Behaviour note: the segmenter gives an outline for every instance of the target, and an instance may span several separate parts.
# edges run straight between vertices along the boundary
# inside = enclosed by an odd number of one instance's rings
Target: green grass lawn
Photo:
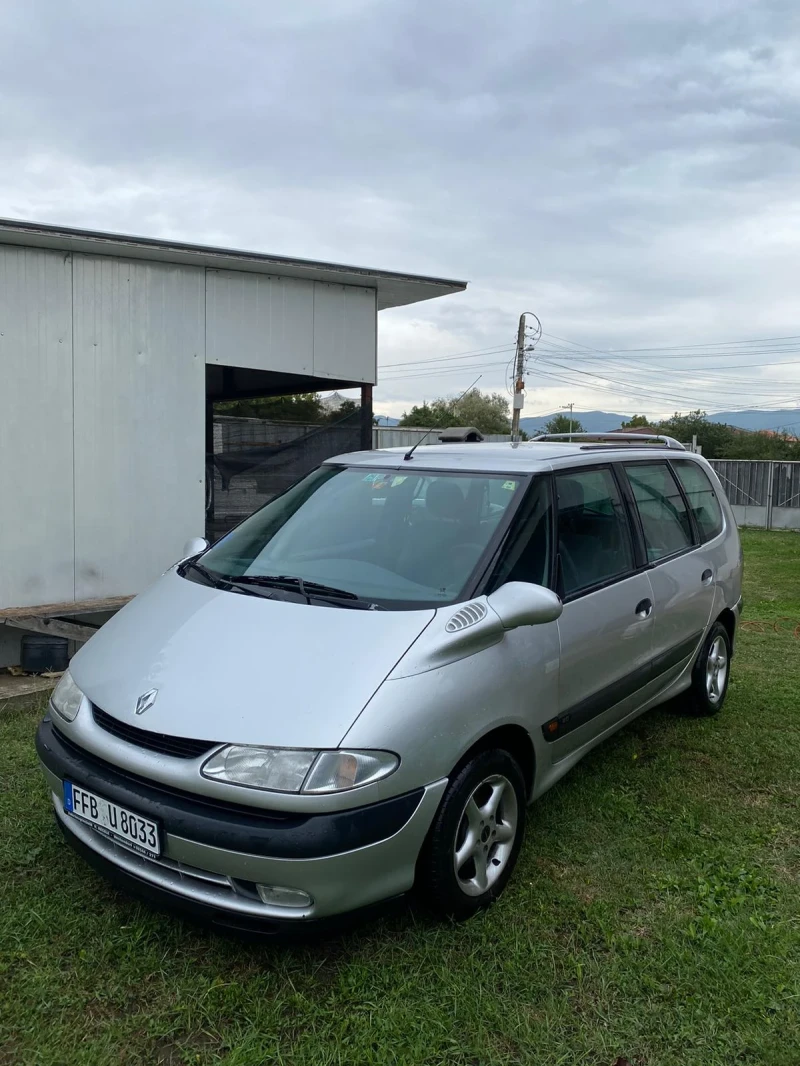
[[[31,698],[0,706],[0,1063],[85,1065],[176,1064],[432,1064],[479,1066],[521,1063],[609,1066],[622,1056],[636,1066],[798,1066],[800,1060],[800,642],[786,618],[800,624],[800,535],[796,534],[745,532],[746,626],[740,634],[728,703],[716,719],[692,720],[669,708],[649,713],[590,756],[531,810],[527,838],[516,874],[499,904],[464,926],[439,925],[408,909],[338,940],[312,947],[250,946],[212,936],[122,897],[94,875],[64,845],[55,829],[34,756],[33,735],[44,701]]]

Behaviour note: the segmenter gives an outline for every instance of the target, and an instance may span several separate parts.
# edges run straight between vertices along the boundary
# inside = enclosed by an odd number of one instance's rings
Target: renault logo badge
[[[157,689],[151,689],[140,696],[137,701],[135,711],[135,715],[140,715],[152,707],[156,699],[158,691]]]

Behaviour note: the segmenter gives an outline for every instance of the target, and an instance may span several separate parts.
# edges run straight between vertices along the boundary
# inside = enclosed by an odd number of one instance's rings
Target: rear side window
[[[674,463],[674,469],[682,485],[691,510],[695,518],[702,542],[705,542],[717,536],[722,530],[723,525],[722,510],[716,493],[704,470],[696,463],[689,460],[681,460]]]
[[[666,463],[632,464],[625,468],[641,520],[648,561],[655,562],[684,550],[692,545],[693,540],[689,513],[678,485]]]
[[[606,468],[587,468],[559,475],[555,478],[558,507],[558,544],[562,593],[566,597],[622,576],[633,569],[633,551],[627,516],[612,472]]]

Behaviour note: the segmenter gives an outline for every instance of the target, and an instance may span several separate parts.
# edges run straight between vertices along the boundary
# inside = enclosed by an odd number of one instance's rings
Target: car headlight
[[[201,768],[201,773],[207,778],[232,784],[272,791],[323,794],[356,788],[378,780],[391,774],[399,764],[397,756],[391,753],[379,751],[319,751],[281,749],[231,745],[220,750],[210,757]]]
[[[72,722],[78,714],[83,698],[83,694],[74,681],[68,669],[62,676],[52,695],[51,700],[52,705],[59,715],[67,721]]]
[[[392,753],[379,751],[336,751],[321,752],[304,783],[302,791],[309,793],[330,793],[358,787],[376,781],[389,775],[396,769],[399,763],[398,757]]]

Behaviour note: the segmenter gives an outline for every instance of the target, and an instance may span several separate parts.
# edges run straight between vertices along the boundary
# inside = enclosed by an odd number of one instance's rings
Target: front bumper
[[[36,745],[60,828],[72,846],[110,879],[167,907],[228,927],[270,929],[291,923],[292,927],[366,908],[406,892],[413,885],[416,860],[446,785],[446,780],[376,804],[328,814],[298,815],[239,807],[155,785],[89,754],[66,739],[47,716],[38,729]],[[161,823],[162,855],[154,861],[108,839],[63,810],[63,781],[67,779]],[[255,888],[256,884],[276,885],[304,890],[314,900],[308,908],[294,908],[263,904]]]

